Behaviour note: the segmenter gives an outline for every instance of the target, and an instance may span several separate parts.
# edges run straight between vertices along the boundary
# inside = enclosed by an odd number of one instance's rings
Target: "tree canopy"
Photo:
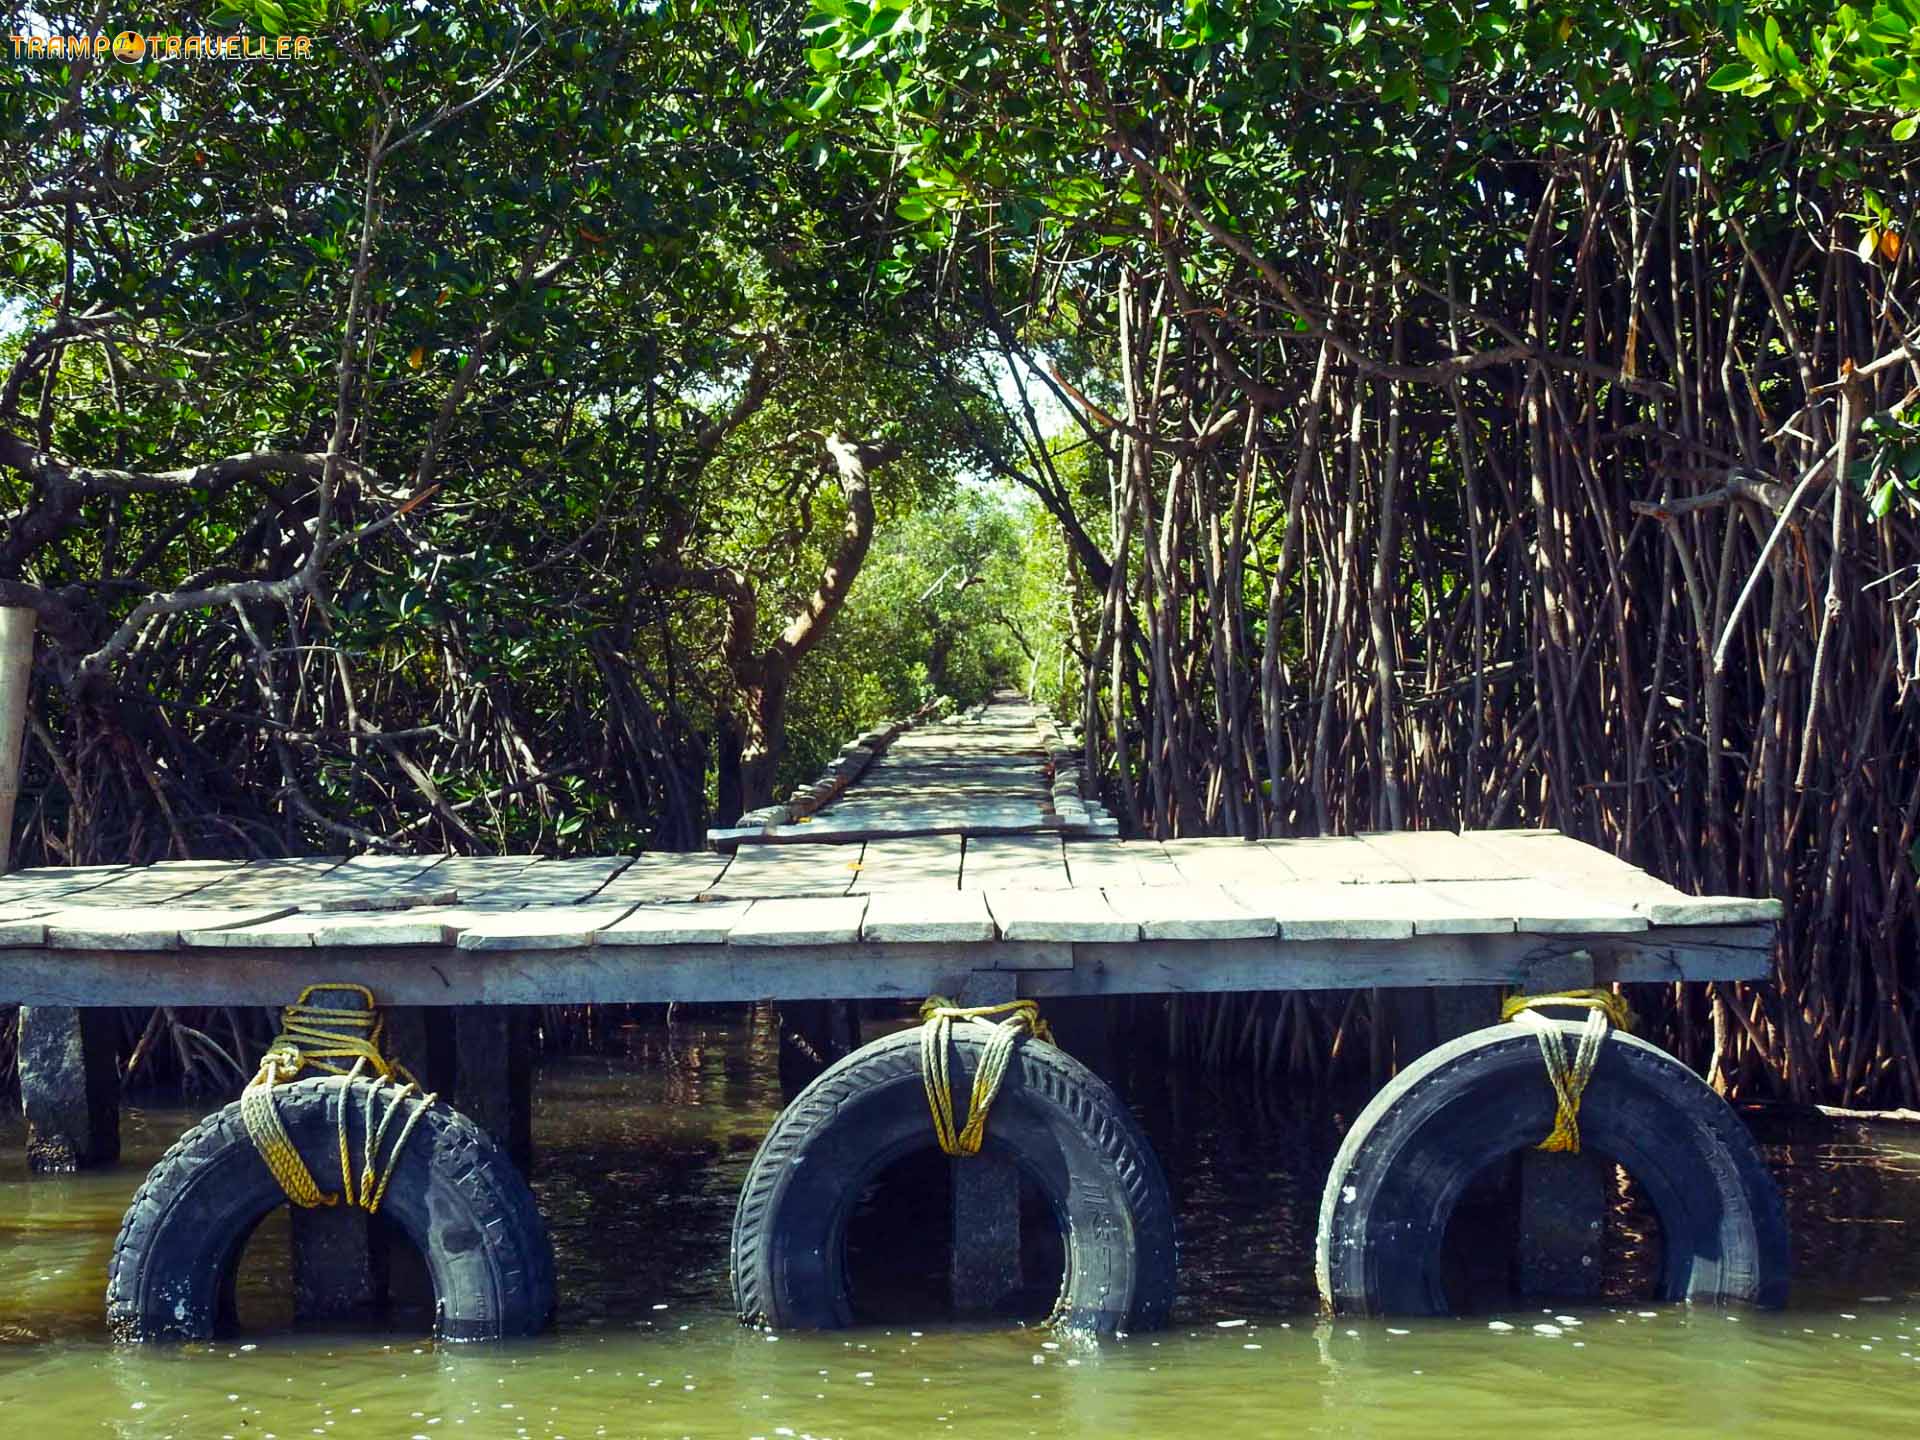
[[[1777,988],[1674,998],[1667,1038],[1722,1080],[1839,1096],[1920,1098],[1911,996],[1920,913],[1920,325],[1910,252],[1920,120],[1920,4],[1682,4],[1664,0],[811,0],[379,4],[342,0],[231,0],[175,7],[181,33],[309,35],[310,59],[17,54],[1,93],[0,602],[36,610],[41,634],[19,854],[71,861],[369,846],[694,847],[708,826],[779,793],[866,722],[1015,682],[1073,719],[1109,803],[1139,837],[1552,824],[1692,887],[1789,896]],[[84,35],[92,12],[13,6],[17,34]],[[1290,1009],[1299,1054],[1330,1054],[1341,1017]]]

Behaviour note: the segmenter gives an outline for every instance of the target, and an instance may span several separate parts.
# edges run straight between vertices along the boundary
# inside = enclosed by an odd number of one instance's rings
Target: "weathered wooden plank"
[[[1777,899],[1690,895],[1607,852],[1554,832],[1530,831],[1466,832],[1465,839],[1512,860],[1517,867],[1557,888],[1631,908],[1656,925],[1767,923],[1781,919],[1784,909]]]
[[[1634,912],[1630,907],[1534,880],[1439,882],[1430,887],[1435,893],[1478,914],[1512,918],[1517,930],[1530,933],[1579,933],[1593,935],[1632,933],[1647,928],[1647,917]]]
[[[40,946],[45,944],[45,916],[62,908],[58,900],[51,903],[11,906],[0,910],[0,946]]]
[[[538,864],[494,881],[459,890],[461,902],[491,906],[547,906],[575,904],[597,900],[599,891],[630,864],[629,856],[547,859]]]
[[[273,949],[304,950],[313,948],[315,922],[320,916],[310,912],[301,912],[286,917],[257,924],[218,930],[197,930],[181,934],[183,945],[190,949],[237,950]]]
[[[1415,881],[1469,881],[1525,878],[1523,872],[1512,862],[1449,831],[1396,831],[1366,833],[1358,837],[1369,849],[1405,869]]]
[[[1411,881],[1412,877],[1405,867],[1354,837],[1325,836],[1308,838],[1264,840],[1258,843],[1275,852],[1299,881],[1323,884],[1373,884]]]
[[[180,901],[226,877],[239,867],[234,861],[169,861],[132,869],[87,891],[85,904],[116,908],[134,908]]]
[[[1591,936],[1514,934],[1432,936],[1396,941],[1299,940],[1142,941],[1131,944],[1075,944],[1075,969],[1023,977],[1024,995],[1195,993],[1262,990],[1312,990],[1384,987],[1524,986],[1543,960],[1586,948],[1594,953],[1597,983],[1761,979],[1771,973],[1771,926],[1672,927],[1607,938],[1600,949]]]
[[[732,901],[667,903],[643,905],[597,934],[595,943],[605,946],[637,946],[703,944],[721,944],[756,901]]]
[[[971,890],[1009,889],[1064,890],[1071,888],[1061,840],[1055,835],[969,837],[965,844],[960,875],[961,888]]]
[[[1245,908],[1278,921],[1279,934],[1287,940],[1403,940],[1413,936],[1413,918],[1402,898],[1389,895],[1377,896],[1369,892],[1404,888],[1296,882],[1282,885],[1231,884],[1226,889]]]
[[[412,897],[432,895],[443,889],[434,873],[446,856],[386,855],[357,854],[322,876],[301,883],[297,892],[290,892],[288,900],[303,909],[348,908],[359,905],[393,905]]]
[[[1179,939],[1193,940],[1257,938],[1277,934],[1277,921],[1271,916],[1258,914],[1237,902],[1219,885],[1190,884],[1178,886],[1105,887],[1104,895],[1114,912],[1124,920],[1136,923],[1144,940]]]
[[[12,872],[0,877],[0,906],[39,902],[93,889],[109,881],[130,873],[133,867],[117,865],[76,867],[38,867]]]
[[[460,904],[475,903],[492,903],[481,898],[486,891],[521,879],[543,862],[543,857],[531,854],[502,856],[449,856],[433,869],[432,876],[434,887],[454,890]]]
[[[868,902],[867,897],[777,898],[757,901],[729,932],[728,943],[737,946],[767,946],[851,944],[859,939],[861,924]]]
[[[1064,852],[1070,883],[1075,888],[1130,888],[1142,886],[1177,886],[1185,883],[1184,878],[1157,841],[1129,841],[1093,839],[1066,841]]]
[[[493,912],[455,906],[424,906],[394,911],[349,911],[305,912],[296,919],[308,927],[312,944],[318,947],[370,946],[375,947],[453,945],[467,925]],[[290,927],[296,922],[291,919],[281,923]]]
[[[1633,907],[1654,925],[1722,925],[1778,922],[1784,915],[1784,905],[1779,899],[1726,896],[1690,896],[1681,892],[1674,898],[1659,898],[1635,901]]]
[[[64,909],[46,917],[46,943],[53,948],[144,951],[177,949],[183,932],[251,925],[290,914],[289,907],[254,907],[242,909],[187,909],[175,906],[117,908],[95,907]]]
[[[570,948],[591,945],[597,932],[620,921],[633,907],[622,905],[553,905],[478,915],[460,931],[456,945],[463,951],[515,951]]]
[[[871,943],[981,942],[994,940],[997,930],[983,894],[975,891],[917,889],[886,889],[870,895],[862,922],[861,939]]]
[[[673,852],[659,851],[640,854],[596,894],[596,900],[608,903],[621,901],[652,902],[691,900],[712,888],[728,864],[727,857],[697,852]]]
[[[814,896],[844,896],[853,881],[862,858],[863,846],[857,844],[846,846],[742,846],[709,892],[716,898],[780,898]]]
[[[211,883],[172,903],[195,907],[238,908],[256,905],[294,905],[289,894],[309,882],[322,877],[342,863],[342,856],[275,859],[235,863]],[[92,903],[88,900],[75,900],[76,904]]]
[[[849,893],[856,894],[898,890],[958,892],[962,860],[962,839],[956,835],[940,836],[924,835],[877,839],[868,842]]]
[[[952,994],[975,969],[1021,969],[1021,994],[1040,996],[1402,986],[1522,985],[1540,960],[1582,949],[1594,954],[1597,983],[1760,979],[1771,971],[1773,926],[1669,927],[1610,937],[1522,934],[1421,937],[1411,942],[1245,940],[1106,943],[833,944],[759,948],[733,945],[589,946],[555,950],[462,951],[451,947],[229,948],[215,957],[193,948],[165,951],[65,950],[54,964],[44,948],[0,947],[0,999],[47,1005],[282,1005],[318,976],[368,986],[389,1005],[636,1003],[834,998],[919,998],[932,993]]]
[[[1125,941],[1139,938],[1139,924],[1116,913],[1100,892],[1085,890],[1062,891],[1024,888],[987,890],[986,900],[1000,933],[1008,940],[1056,941]]]
[[[1233,837],[1204,837],[1170,840],[1162,843],[1162,848],[1184,882],[1200,885],[1234,883],[1262,885],[1281,884],[1298,879],[1277,850],[1270,846]]]

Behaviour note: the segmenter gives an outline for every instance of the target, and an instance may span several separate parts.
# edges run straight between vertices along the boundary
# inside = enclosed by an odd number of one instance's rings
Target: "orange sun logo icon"
[[[116,35],[111,49],[115,59],[123,63],[134,64],[143,59],[146,48],[146,42],[143,36],[135,32],[127,31]]]

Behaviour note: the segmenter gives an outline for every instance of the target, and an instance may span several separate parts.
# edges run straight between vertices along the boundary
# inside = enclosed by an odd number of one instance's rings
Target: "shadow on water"
[[[1500,1300],[1473,1318],[1376,1323],[1323,1322],[1314,1311],[1312,1237],[1326,1166],[1364,1095],[1316,1096],[1176,1075],[1129,1096],[1169,1171],[1180,1221],[1182,1301],[1169,1331],[1096,1347],[1009,1322],[951,1326],[930,1318],[947,1260],[939,1156],[915,1160],[864,1198],[850,1235],[855,1292],[871,1322],[841,1335],[764,1334],[739,1328],[730,1312],[727,1245],[734,1198],[758,1140],[779,1109],[770,1031],[700,1020],[629,1030],[624,1053],[550,1062],[538,1076],[536,1188],[555,1237],[563,1311],[553,1336],[507,1347],[443,1347],[396,1333],[299,1334],[285,1323],[284,1217],[274,1217],[249,1248],[240,1304],[253,1329],[233,1343],[127,1350],[105,1344],[101,1315],[104,1272],[121,1211],[145,1168],[194,1116],[171,1108],[128,1111],[126,1164],[105,1174],[27,1179],[17,1120],[0,1132],[0,1402],[13,1425],[41,1436],[640,1436],[1267,1436],[1276,1432],[1409,1438],[1515,1425],[1573,1435],[1720,1433],[1788,1436],[1906,1432],[1920,1369],[1919,1129],[1851,1124],[1808,1128],[1762,1113],[1753,1120],[1789,1204],[1796,1246],[1795,1308],[1778,1315],[1707,1312],[1635,1300],[1657,1261],[1657,1230],[1627,1184],[1617,1188],[1608,1248],[1630,1262],[1607,1302],[1571,1312]],[[1029,1232],[1028,1275],[1052,1284],[1059,1261]]]

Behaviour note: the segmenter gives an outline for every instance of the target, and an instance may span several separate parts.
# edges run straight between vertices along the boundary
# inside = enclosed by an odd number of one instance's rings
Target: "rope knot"
[[[1537,995],[1514,995],[1502,1003],[1501,1019],[1534,1030],[1555,1096],[1556,1114],[1552,1130],[1537,1147],[1541,1151],[1578,1154],[1581,1149],[1578,1119],[1581,1098],[1591,1079],[1601,1049],[1612,1027],[1630,1031],[1634,1017],[1623,996],[1600,989],[1582,989]],[[1550,1007],[1586,1008],[1587,1016],[1571,1060],[1565,1055],[1557,1027],[1538,1011]]]
[[[988,1113],[1004,1079],[1018,1042],[1028,1035],[1052,1044],[1053,1036],[1035,1001],[1026,999],[979,1007],[959,1007],[946,997],[931,996],[921,1005],[921,1068],[937,1142],[945,1154],[964,1157],[978,1154],[983,1144]],[[973,1083],[970,1113],[964,1126],[957,1126],[951,1084],[950,1059],[951,1028],[955,1023],[981,1024],[990,1030]]]
[[[397,1110],[420,1089],[411,1073],[381,1053],[385,1027],[372,992],[361,985],[328,983],[306,987],[296,1002],[283,1009],[282,1031],[263,1054],[259,1071],[240,1096],[241,1117],[251,1140],[291,1203],[307,1208],[343,1203],[373,1212],[378,1211],[408,1137],[437,1096],[421,1094],[389,1150],[384,1170],[376,1167],[376,1156]],[[308,1066],[340,1077],[337,1128],[342,1192],[322,1192],[279,1117],[274,1087],[293,1081]],[[353,1080],[369,1071],[376,1082],[367,1092],[363,1116],[364,1154],[357,1185],[349,1147],[346,1098]],[[331,992],[357,999],[359,1004],[327,1004],[315,998]],[[376,1124],[374,1111],[376,1097],[385,1094],[388,1101]]]

